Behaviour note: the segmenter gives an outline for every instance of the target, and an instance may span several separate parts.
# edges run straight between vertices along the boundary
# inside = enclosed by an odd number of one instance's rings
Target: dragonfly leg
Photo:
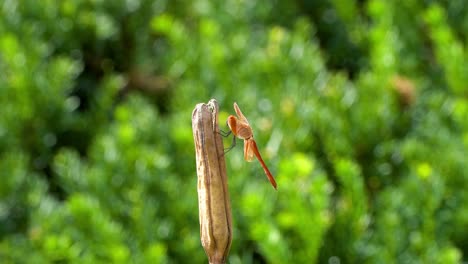
[[[237,137],[233,136],[233,140],[231,146],[227,148],[224,149],[224,154],[228,153],[228,152],[234,148],[236,144],[236,138]]]
[[[219,134],[224,137],[228,137],[232,132],[230,129],[228,132],[222,131],[224,130],[219,130],[218,133]]]
[[[227,137],[233,132],[230,130],[226,132],[220,129],[219,128],[218,134],[219,134],[224,137]],[[226,125],[228,125],[228,123],[226,120]]]
[[[227,148],[224,148],[224,152],[218,157],[222,157],[232,149],[235,147],[236,143],[236,138],[237,137],[233,136],[233,140],[231,146]],[[229,132],[228,134],[230,134]]]
[[[224,152],[223,153],[220,157],[224,156],[224,154],[225,154],[235,147],[236,143],[236,138],[233,134],[233,140],[231,146],[227,148],[224,148]],[[229,137],[227,136],[231,135],[232,131],[230,130],[226,132],[224,131],[219,129],[219,131],[217,133],[224,137]],[[227,125],[227,122],[226,123]]]

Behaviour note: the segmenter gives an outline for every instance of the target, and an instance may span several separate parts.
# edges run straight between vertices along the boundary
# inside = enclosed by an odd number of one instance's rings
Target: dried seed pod
[[[218,103],[213,99],[207,104],[198,104],[192,114],[192,125],[195,144],[198,184],[199,213],[201,242],[209,259],[209,263],[215,264],[226,263],[230,248],[232,239],[232,220],[229,196],[227,185],[226,165],[225,165],[223,144],[222,139],[219,133],[218,120]]]

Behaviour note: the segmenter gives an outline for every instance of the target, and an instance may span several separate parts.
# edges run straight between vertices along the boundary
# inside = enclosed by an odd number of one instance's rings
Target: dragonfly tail
[[[267,167],[260,154],[257,147],[255,140],[251,139],[250,142],[253,145],[250,147],[261,164],[262,168],[263,168],[266,175],[268,179],[276,191],[277,189],[277,184],[273,176]]]

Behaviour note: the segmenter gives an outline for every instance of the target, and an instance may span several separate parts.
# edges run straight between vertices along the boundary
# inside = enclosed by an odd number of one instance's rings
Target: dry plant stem
[[[226,263],[230,248],[232,239],[232,221],[230,203],[227,185],[226,167],[223,152],[223,144],[218,125],[218,103],[213,99],[207,104],[198,104],[192,114],[192,125],[195,144],[198,181],[199,216],[200,224],[201,241],[209,260],[209,264],[217,264]]]

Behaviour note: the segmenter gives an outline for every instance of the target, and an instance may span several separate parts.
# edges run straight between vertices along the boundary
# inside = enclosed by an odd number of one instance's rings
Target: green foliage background
[[[221,107],[223,120],[233,111],[232,104],[236,100],[252,123],[259,146],[278,182],[278,192],[272,190],[258,163],[244,163],[241,146],[227,156],[235,235],[228,263],[459,263],[468,259],[468,7],[463,0],[418,1],[374,0],[278,1],[142,0],[3,0],[0,7],[0,263],[207,263],[199,238],[194,148],[191,127],[191,113],[196,104],[216,97]]]

